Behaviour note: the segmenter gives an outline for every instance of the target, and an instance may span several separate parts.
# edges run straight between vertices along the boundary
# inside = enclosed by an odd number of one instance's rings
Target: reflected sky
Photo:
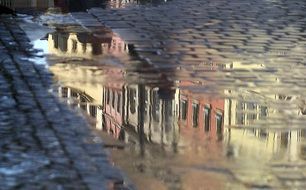
[[[74,32],[63,30],[48,34],[48,39],[42,43],[47,44],[48,49],[50,69],[59,85],[57,90],[59,97],[70,105],[83,111],[90,119],[105,138],[110,147],[121,147],[112,149],[112,160],[126,171],[139,189],[200,189],[205,186],[214,189],[286,189],[293,187],[299,188],[304,185],[305,163],[305,103],[303,93],[292,93],[280,80],[281,74],[273,71],[273,64],[265,64],[254,62],[249,63],[236,61],[221,65],[212,62],[193,67],[182,65],[175,67],[161,69],[141,60],[132,44],[128,44],[115,33],[105,28],[93,33],[82,31]],[[258,76],[264,80],[258,82]]]

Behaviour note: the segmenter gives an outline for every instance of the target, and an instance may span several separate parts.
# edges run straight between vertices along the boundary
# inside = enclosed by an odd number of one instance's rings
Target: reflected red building
[[[112,76],[113,79],[118,80],[116,81],[107,82],[103,88],[103,100],[102,105],[103,103],[102,126],[103,130],[107,132],[113,136],[114,137],[118,139],[118,138],[124,140],[124,135],[122,130],[123,122],[123,92],[124,84],[121,79],[122,79],[123,75],[123,71],[119,68],[114,68],[107,70],[109,76]]]
[[[180,108],[179,112],[180,112],[179,120],[180,130],[184,132],[191,131],[192,129],[197,130],[200,138],[204,138],[209,137],[213,139],[218,139],[222,136],[224,128],[224,99],[220,98],[216,98],[206,94],[199,93],[195,93],[190,90],[186,90],[182,89],[180,92]],[[182,81],[181,84],[183,86],[192,86],[192,82]]]

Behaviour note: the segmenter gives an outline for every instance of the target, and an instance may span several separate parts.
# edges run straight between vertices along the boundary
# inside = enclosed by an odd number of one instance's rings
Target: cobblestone
[[[119,182],[124,181],[124,176],[119,170],[112,166],[108,159],[108,154],[103,147],[103,141],[95,142],[91,140],[94,138],[99,138],[89,127],[87,123],[80,115],[58,101],[51,91],[51,76],[42,65],[37,65],[30,61],[35,55],[36,50],[34,50],[22,30],[18,25],[15,19],[8,17],[0,17],[0,24],[0,99],[0,185],[1,189],[92,189],[109,189]]]

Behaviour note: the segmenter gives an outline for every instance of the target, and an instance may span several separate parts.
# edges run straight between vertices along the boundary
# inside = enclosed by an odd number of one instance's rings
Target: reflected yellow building
[[[69,33],[65,32],[61,33],[57,31],[56,33],[52,33],[48,35],[48,45],[49,53],[53,55],[64,57],[76,57],[88,59],[92,59],[96,56],[107,54],[124,55],[128,53],[128,45],[118,36],[110,32],[105,33],[102,37],[97,37],[92,34],[84,33],[86,32],[80,33]]]
[[[109,7],[114,9],[119,8],[123,8],[127,6],[128,5],[135,4],[139,4],[141,0],[110,0],[108,3]]]

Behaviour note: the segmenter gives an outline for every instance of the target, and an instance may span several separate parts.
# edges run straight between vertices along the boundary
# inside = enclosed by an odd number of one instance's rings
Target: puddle
[[[134,56],[133,44],[127,44],[116,34],[106,28],[102,28],[94,34],[79,30],[75,33],[67,28],[48,34],[45,40],[36,44],[43,45],[48,52],[49,69],[54,75],[54,79],[59,85],[57,91],[60,98],[72,107],[79,109],[87,116],[95,128],[99,131],[112,155],[112,159],[117,166],[124,170],[139,189],[275,189],[288,188],[293,186],[298,187],[304,184],[305,162],[306,156],[305,141],[306,133],[303,123],[305,124],[303,100],[293,96],[277,95],[266,95],[267,89],[248,91],[248,86],[237,87],[223,85],[220,76],[235,72],[241,72],[246,68],[256,70],[260,72],[266,69],[263,65],[254,65],[250,67],[245,67],[239,63],[235,63],[221,70],[212,64],[201,72],[206,80],[198,80],[187,75],[183,68],[173,69],[160,69],[138,59]],[[238,77],[251,77],[247,74]],[[213,80],[216,76],[219,81]]]
[[[69,25],[54,26],[55,31],[49,33],[43,38],[34,42],[34,47],[41,49],[47,56],[48,68],[54,75],[54,79],[57,85],[57,94],[61,99],[72,107],[81,110],[105,141],[105,147],[111,151],[112,159],[116,165],[126,172],[139,189],[182,189],[186,190],[209,189],[278,189],[299,188],[305,184],[306,157],[305,96],[298,88],[289,88],[291,84],[297,84],[305,79],[298,71],[294,77],[286,75],[286,62],[280,67],[275,65],[275,60],[259,63],[254,60],[263,56],[253,57],[237,53],[238,60],[220,66],[213,61],[199,64],[190,56],[180,57],[189,64],[175,66],[162,62],[157,66],[152,64],[147,60],[140,60],[139,50],[144,55],[158,55],[158,51],[144,52],[141,47],[124,41],[119,35],[106,28],[98,28],[92,33],[73,23]],[[223,59],[222,52],[206,49],[198,54],[205,52],[211,56],[216,53]],[[168,46],[168,51],[174,51],[176,47]],[[296,69],[305,67],[297,64]],[[140,1],[125,1],[131,3]]]

